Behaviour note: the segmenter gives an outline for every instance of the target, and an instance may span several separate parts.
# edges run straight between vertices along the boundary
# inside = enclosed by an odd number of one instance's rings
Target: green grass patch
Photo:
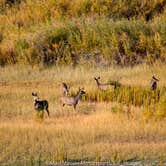
[[[164,96],[164,95],[166,92],[166,88],[162,87],[164,88],[157,89],[156,91],[151,91],[150,89],[142,87],[120,86],[122,87],[120,87],[112,90],[102,91],[98,90],[88,91],[86,95],[83,98],[84,101],[90,101],[97,102],[95,101],[101,102],[105,101],[107,102],[109,101],[122,103],[127,105],[130,104],[137,106],[149,106],[147,105],[158,103],[163,100]]]

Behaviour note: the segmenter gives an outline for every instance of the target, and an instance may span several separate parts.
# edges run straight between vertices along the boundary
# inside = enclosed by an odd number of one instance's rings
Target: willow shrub
[[[79,23],[72,21],[68,21],[55,25],[51,25],[45,26],[32,35],[33,34],[28,34],[20,38],[13,41],[13,48],[9,55],[4,51],[1,55],[1,59],[5,58],[12,59],[11,53],[18,63],[40,63],[44,61],[44,63],[53,64],[70,64],[75,61],[74,56],[80,64],[84,62],[87,63],[90,61],[99,64],[105,63],[108,64],[131,65],[144,62],[151,63],[155,62],[157,59],[164,61],[166,60],[165,51],[165,43],[164,28],[160,28],[153,25],[147,25],[144,21],[134,20],[133,21],[123,20],[114,22],[107,19],[100,19],[96,21],[92,20],[86,23],[81,19]],[[155,28],[159,31],[154,32]]]

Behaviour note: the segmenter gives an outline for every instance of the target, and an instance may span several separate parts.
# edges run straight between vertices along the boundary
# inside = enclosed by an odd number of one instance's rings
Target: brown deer
[[[76,95],[74,96],[62,96],[60,99],[61,102],[63,107],[66,105],[73,106],[75,111],[76,109],[76,107],[83,94],[87,93],[82,89],[84,88],[80,89],[80,87]]]
[[[150,83],[150,89],[155,90],[157,89],[157,83],[159,80],[154,76],[153,75]]]
[[[104,91],[108,89],[110,85],[108,84],[103,84],[99,82],[100,77],[96,77],[98,78],[94,77],[95,82],[96,81],[98,89],[103,90]]]
[[[94,77],[95,82],[96,81],[98,89],[104,91],[108,89],[112,89],[112,87],[113,85],[109,83],[100,83],[99,81],[100,77],[96,77],[98,78]]]
[[[105,90],[114,88],[115,89],[120,87],[121,85],[118,80],[116,81],[109,81],[109,83],[104,83],[104,84],[99,82],[100,77],[96,77],[98,78],[94,77],[95,80],[97,84],[98,89],[101,90],[105,91]]]
[[[48,115],[49,118],[50,114],[48,108],[48,101],[46,100],[39,100],[39,98],[37,94],[37,93],[32,92],[32,96],[34,97],[34,109],[38,112],[46,110],[46,111]]]

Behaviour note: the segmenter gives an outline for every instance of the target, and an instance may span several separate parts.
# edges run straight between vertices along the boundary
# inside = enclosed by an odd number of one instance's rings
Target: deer
[[[83,88],[79,88],[79,89],[76,95],[74,96],[62,96],[60,99],[61,102],[63,107],[66,105],[71,106],[73,106],[74,110],[76,110],[76,107],[78,103],[82,96],[82,95],[86,94],[86,93]]]
[[[113,86],[115,88],[113,89],[119,88],[121,85],[118,80],[116,81],[111,81],[108,83],[103,84],[99,82],[100,77],[96,77],[98,78],[94,77],[95,80],[97,84],[99,90],[103,90],[104,91],[108,89],[112,89]]]
[[[48,108],[48,101],[46,100],[39,100],[39,98],[37,94],[37,93],[32,92],[32,95],[34,99],[34,109],[38,112],[46,110],[46,111],[48,115],[49,118],[50,116],[50,114]]]
[[[106,89],[111,89],[113,85],[114,87],[115,89],[115,85],[112,83],[104,83],[104,84],[99,82],[100,77],[96,77],[98,78],[94,77],[95,82],[96,81],[98,89],[104,91],[108,90]]]
[[[153,75],[150,83],[150,89],[152,90],[156,90],[157,88],[157,83],[159,80],[154,76]]]
[[[62,95],[64,96],[68,96],[70,87],[69,86],[68,87],[66,83],[62,82]]]

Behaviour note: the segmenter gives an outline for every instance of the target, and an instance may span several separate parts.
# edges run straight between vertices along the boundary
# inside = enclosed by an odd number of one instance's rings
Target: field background
[[[0,69],[1,86],[0,114],[0,163],[17,163],[26,162],[32,165],[37,162],[50,161],[106,161],[118,162],[126,160],[157,160],[161,161],[165,160],[166,155],[165,151],[166,145],[166,126],[165,122],[166,110],[165,100],[161,102],[160,107],[156,104],[152,103],[152,107],[148,106],[149,110],[142,106],[134,106],[127,103],[122,104],[115,102],[99,102],[81,101],[78,105],[76,113],[71,106],[62,108],[59,101],[61,94],[61,82],[66,81],[70,86],[72,91],[76,94],[78,87],[84,87],[87,93],[94,91],[94,93],[100,93],[93,78],[95,76],[101,75],[102,82],[106,82],[108,78],[121,77],[121,83],[125,86],[131,85],[132,87],[141,86],[146,89],[149,85],[149,77],[154,73],[160,78],[159,89],[163,87],[166,83],[165,72],[165,66],[157,66],[153,67],[153,73],[150,66],[142,65],[131,68],[116,68],[111,67],[105,68],[95,68],[79,67],[74,69],[67,67],[55,67],[44,70],[34,69],[27,66],[11,66]],[[44,119],[39,119],[33,108],[33,98],[31,95],[32,92],[38,92],[40,99],[47,99],[50,103],[49,107],[51,116],[49,119],[45,113]],[[165,99],[165,95],[160,98]],[[130,108],[130,114],[128,111]]]
[[[154,161],[161,164],[166,161],[166,76],[166,0],[116,0],[26,0],[0,0],[0,165],[42,165],[43,162],[68,161],[109,161],[113,163],[127,161]],[[69,84],[71,88],[70,95],[75,94],[79,87],[84,87],[86,94],[78,105],[76,112],[72,107],[62,107],[59,101],[61,94],[61,82]],[[43,119],[33,110],[33,101],[32,92],[37,92],[41,100],[46,98],[49,102],[50,118],[45,114]],[[96,76],[101,76],[101,82],[119,81],[122,86],[114,90],[103,92],[99,91],[94,80]],[[154,92],[149,89],[150,78],[154,75],[160,80],[156,91]]]

